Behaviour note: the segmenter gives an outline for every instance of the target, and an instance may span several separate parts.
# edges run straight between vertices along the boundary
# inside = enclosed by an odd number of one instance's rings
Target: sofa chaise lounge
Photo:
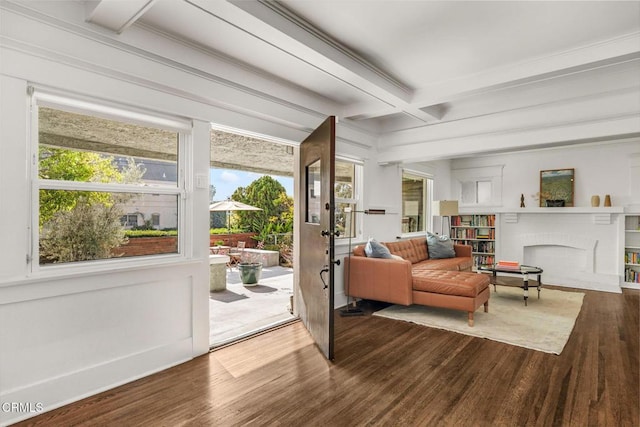
[[[454,245],[455,257],[442,259],[430,259],[426,238],[413,239],[383,243],[393,255],[397,255],[403,259],[370,258],[365,255],[364,246],[357,246],[350,257],[345,257],[345,293],[351,297],[407,305],[418,304],[467,311],[469,327],[474,325],[474,311],[484,304],[484,311],[488,313],[488,303],[490,292],[488,275],[471,273],[472,262],[471,247],[464,245]]]

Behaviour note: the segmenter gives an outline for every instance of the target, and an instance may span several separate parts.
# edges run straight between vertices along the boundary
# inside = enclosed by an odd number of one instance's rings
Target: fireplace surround
[[[544,269],[546,284],[619,293],[622,273],[620,235],[623,231],[623,208],[570,208],[536,208],[505,210],[497,212],[496,255],[498,259],[514,260],[526,265],[536,265]]]

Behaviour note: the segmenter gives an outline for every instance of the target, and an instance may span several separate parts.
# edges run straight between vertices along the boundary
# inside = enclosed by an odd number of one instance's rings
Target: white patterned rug
[[[374,315],[418,324],[488,339],[549,353],[560,354],[570,335],[582,306],[584,293],[562,291],[543,288],[538,301],[536,289],[529,289],[528,307],[524,305],[523,289],[498,285],[495,293],[492,287],[489,302],[489,313],[485,313],[482,306],[474,313],[475,327],[468,327],[467,312],[462,311],[415,305],[407,306],[394,305],[374,313]]]

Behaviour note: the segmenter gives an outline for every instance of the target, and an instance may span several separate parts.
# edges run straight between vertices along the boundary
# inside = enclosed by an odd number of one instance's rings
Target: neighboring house
[[[177,229],[178,219],[175,210],[175,202],[174,197],[160,194],[152,194],[151,197],[137,198],[128,202],[124,207],[125,213],[121,219],[122,224],[128,229],[143,227],[150,227],[157,230],[168,229]],[[177,182],[177,171],[176,162],[147,159],[135,158],[135,163],[145,171],[142,177],[142,183],[150,186]],[[114,161],[120,171],[128,165],[128,158],[117,156]]]

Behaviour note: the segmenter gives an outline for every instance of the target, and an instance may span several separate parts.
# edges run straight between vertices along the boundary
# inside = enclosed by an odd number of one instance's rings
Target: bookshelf
[[[451,238],[455,243],[469,245],[472,247],[472,255],[474,259],[474,271],[476,271],[476,267],[482,265],[492,265],[495,263],[496,241],[496,229],[495,224],[496,218],[495,214],[466,214],[451,216]]]
[[[625,215],[625,231],[624,264],[624,286],[640,289],[640,215]]]

